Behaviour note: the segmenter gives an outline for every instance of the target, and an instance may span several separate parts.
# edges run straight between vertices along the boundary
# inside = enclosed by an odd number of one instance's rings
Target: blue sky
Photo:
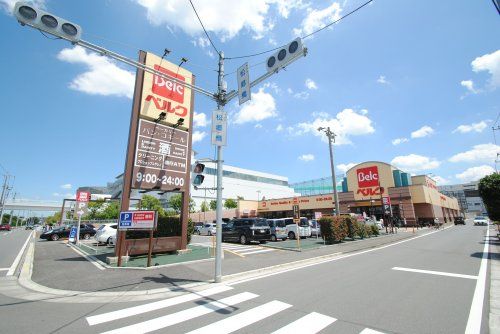
[[[338,134],[335,154],[340,174],[351,164],[371,160],[390,162],[414,174],[432,173],[441,184],[452,184],[476,179],[493,171],[495,157],[500,148],[494,145],[492,130],[500,110],[500,57],[499,42],[500,18],[491,1],[403,1],[377,0],[352,16],[304,41],[310,53],[251,91],[254,99],[240,108],[235,101],[227,106],[230,116],[228,144],[224,154],[224,162],[234,166],[287,176],[291,183],[330,175],[327,140],[316,131],[317,126],[331,126]],[[0,58],[3,68],[0,79],[2,102],[0,164],[15,176],[15,190],[21,198],[60,199],[83,185],[104,185],[123,171],[135,70],[80,49],[66,42],[47,39],[37,31],[19,25],[8,11],[15,1],[1,0],[0,43],[4,46]],[[159,1],[133,0],[82,1],[36,0],[38,4],[57,15],[82,25],[84,39],[136,59],[139,48],[162,55],[165,47],[172,51],[167,59],[177,64],[182,56],[190,59],[184,66],[195,73],[198,86],[215,91],[217,60],[186,0]],[[247,0],[192,0],[216,45],[231,57],[267,50],[309,33],[360,5],[365,1]],[[196,141],[194,147],[201,157],[213,156],[214,150],[210,143],[210,116],[215,104],[200,94],[195,96]],[[226,61],[226,73],[230,73],[247,60],[251,66],[251,79],[265,72],[266,55],[247,59]],[[229,88],[235,88],[235,73],[226,77]]]

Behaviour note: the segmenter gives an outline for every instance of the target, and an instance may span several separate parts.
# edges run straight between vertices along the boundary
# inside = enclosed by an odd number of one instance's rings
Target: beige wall
[[[298,203],[301,210],[317,209],[324,208],[329,208],[333,209],[334,206],[333,201],[333,194],[326,194],[328,195],[306,196],[300,197],[296,197]],[[289,198],[268,200],[263,201],[259,201],[258,208],[259,212],[276,211],[292,211],[292,207],[294,202],[294,196]]]
[[[413,201],[415,204],[420,203],[426,203],[455,210],[459,210],[458,200],[456,198],[452,198],[439,193],[437,189],[431,188],[424,185],[411,185],[410,189]]]
[[[370,198],[374,198],[380,195],[379,186],[385,188],[385,194],[387,194],[387,189],[391,187],[395,187],[394,178],[392,173],[395,168],[388,164],[381,162],[377,162],[371,161],[363,163],[357,165],[352,168],[346,173],[348,186],[348,190],[354,194],[355,200],[370,200]],[[362,168],[376,167],[378,180],[376,185],[371,187],[359,187],[360,183],[358,181],[358,173]],[[364,194],[360,191],[369,192],[368,194]]]

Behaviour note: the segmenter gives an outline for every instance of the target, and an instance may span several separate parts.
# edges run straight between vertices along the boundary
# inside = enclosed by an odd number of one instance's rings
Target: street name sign
[[[226,146],[227,142],[227,112],[220,110],[215,110],[212,115],[212,122],[211,141],[212,145],[221,146]]]
[[[249,70],[248,63],[245,63],[237,69],[237,75],[238,91],[239,105],[240,105],[251,99],[251,94],[249,74]]]

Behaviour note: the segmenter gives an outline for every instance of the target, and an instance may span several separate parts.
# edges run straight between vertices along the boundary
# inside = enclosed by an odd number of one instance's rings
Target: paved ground
[[[31,232],[23,229],[13,229],[10,231],[0,231],[0,278],[6,275],[16,259],[21,249],[25,243]]]
[[[454,333],[464,333],[470,318],[476,327],[467,333],[487,333],[488,313],[487,299],[476,308],[476,291],[482,280],[481,267],[486,228],[467,225],[455,227],[415,239],[407,239],[395,244],[351,254],[322,263],[227,285],[211,285],[210,290],[196,291],[177,297],[150,302],[105,303],[97,304],[63,304],[17,300],[0,296],[0,321],[5,332],[32,332],[35,328],[38,333],[140,333],[154,331],[165,333],[318,333]],[[30,314],[21,321],[5,321],[20,314]]]
[[[62,241],[57,242],[41,240],[36,241],[34,266],[32,280],[42,285],[57,289],[80,291],[120,291],[143,290],[176,286],[204,281],[213,280],[214,274],[214,264],[213,260],[191,264],[186,264],[152,270],[112,269],[101,270],[75,252]],[[257,245],[248,245],[244,252],[237,249],[241,246],[237,244],[225,244],[232,249],[226,253],[223,262],[223,275],[229,275],[251,270],[267,267],[334,253],[355,251],[361,249],[374,247],[383,244],[412,237],[412,232],[372,238],[354,242],[347,242],[329,247],[303,252],[285,251],[272,249],[268,251]],[[427,233],[429,230],[420,230],[419,233]],[[74,266],[76,261],[79,266]]]

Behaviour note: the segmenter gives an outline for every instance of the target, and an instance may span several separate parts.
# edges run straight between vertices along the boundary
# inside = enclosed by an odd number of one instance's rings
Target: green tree
[[[88,212],[84,219],[92,220],[95,219],[101,219],[100,215],[102,210],[105,205],[105,204],[104,200],[99,200],[97,201],[89,202],[88,205]]]
[[[54,225],[59,223],[61,216],[61,212],[56,212],[54,215],[50,216],[49,216],[45,219],[45,223],[48,225]]]
[[[211,200],[209,204],[211,210],[216,210],[217,202],[216,200]]]
[[[169,207],[175,211],[176,213],[180,213],[182,209],[182,195],[180,194],[176,194],[171,196],[168,202]]]
[[[234,199],[233,199],[230,198],[225,201],[224,206],[227,209],[232,209],[237,208],[238,204]]]
[[[487,209],[489,218],[496,222],[500,222],[500,173],[494,173],[484,177],[480,180],[479,185],[479,193]]]
[[[207,212],[209,209],[208,203],[205,201],[204,200],[201,204],[200,209],[201,212]]]
[[[149,195],[144,195],[141,200],[141,203],[140,207],[141,209],[157,211],[159,217],[163,217],[166,216],[165,211],[163,208],[159,199],[153,196]]]
[[[98,214],[98,219],[118,219],[120,213],[121,205],[119,201],[111,201],[103,205],[103,207],[102,211]]]

